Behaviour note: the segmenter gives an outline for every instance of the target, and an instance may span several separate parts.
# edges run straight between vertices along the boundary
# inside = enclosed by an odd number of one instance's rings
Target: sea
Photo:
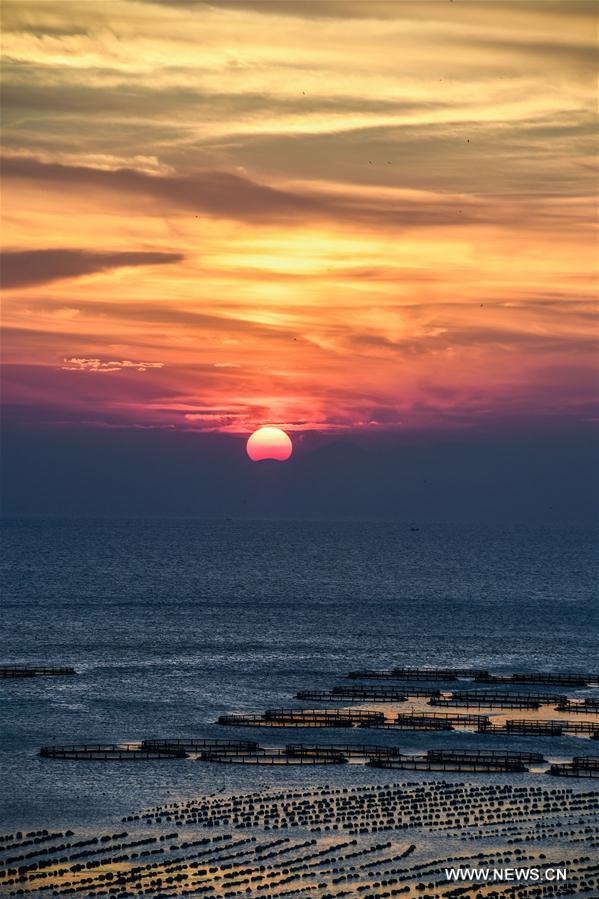
[[[596,532],[580,528],[428,524],[415,531],[407,523],[169,519],[31,519],[4,519],[2,531],[1,664],[72,665],[78,672],[71,677],[0,681],[0,829],[5,832],[115,822],[139,809],[222,791],[252,791],[283,784],[370,783],[399,774],[355,765],[338,768],[275,769],[216,765],[190,760],[109,763],[49,760],[38,755],[42,745],[191,737],[256,738],[267,744],[319,739],[399,742],[408,751],[422,746],[422,734],[357,731],[262,731],[218,726],[218,715],[302,704],[293,698],[299,689],[330,689],[352,669],[408,665],[487,668],[497,672],[540,669],[596,671],[599,667],[599,573]],[[572,737],[550,741],[553,755],[572,755]],[[471,746],[477,735],[451,734],[452,746]],[[448,745],[448,735],[426,735],[429,745]],[[510,742],[510,748],[535,749],[524,740]],[[493,748],[495,739],[485,737],[484,747]]]

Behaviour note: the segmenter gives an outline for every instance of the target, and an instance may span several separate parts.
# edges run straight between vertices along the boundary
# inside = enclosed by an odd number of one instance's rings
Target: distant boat
[[[412,532],[416,532],[420,530],[420,528],[418,527],[412,526],[414,527],[410,527],[410,531]]]

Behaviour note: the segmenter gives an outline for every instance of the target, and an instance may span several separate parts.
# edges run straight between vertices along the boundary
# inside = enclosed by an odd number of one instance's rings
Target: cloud
[[[5,178],[22,178],[36,181],[55,182],[73,187],[87,186],[158,199],[172,208],[180,208],[222,218],[246,221],[300,222],[313,219],[335,219],[339,221],[358,222],[375,226],[413,226],[452,225],[489,220],[484,205],[461,198],[459,211],[454,196],[423,192],[389,190],[382,193],[343,186],[304,185],[295,190],[271,187],[252,180],[246,176],[223,171],[200,171],[183,175],[158,175],[122,168],[111,170],[43,162],[31,156],[8,156],[1,161]]]
[[[1,253],[2,275],[2,284],[5,289],[15,289],[101,272],[117,267],[168,264],[180,261],[184,258],[180,253],[158,252],[105,252],[77,249],[58,249],[50,249],[15,251],[5,251]]]
[[[108,372],[120,371],[124,369],[133,369],[139,372],[144,372],[150,368],[162,368],[165,363],[159,362],[149,362],[125,360],[119,361],[104,361],[98,358],[71,357],[63,360],[62,370],[71,371]]]

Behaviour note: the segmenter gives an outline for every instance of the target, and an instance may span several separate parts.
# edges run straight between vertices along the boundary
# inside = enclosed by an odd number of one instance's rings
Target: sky
[[[589,449],[597,419],[596,292],[596,4],[591,2],[440,0],[393,2],[374,0],[168,0],[5,0],[3,7],[3,393],[9,510],[54,510],[91,501],[78,475],[94,447],[117,446],[125,471],[133,471],[145,453],[176,469],[189,438],[196,449],[198,477],[210,480],[215,446],[241,453],[248,434],[263,424],[288,430],[301,457],[330,446],[362,447],[358,474],[398,447],[454,447],[434,464],[449,473],[462,465],[462,496],[477,453],[506,461],[498,446],[515,448],[522,484],[540,475],[527,450],[532,439],[544,460],[534,506],[564,468],[579,477],[581,503],[594,467]],[[110,472],[99,456],[94,477],[103,484]],[[61,484],[43,500],[38,484]],[[340,465],[334,451],[322,475]],[[144,474],[147,487],[157,463],[152,461]]]

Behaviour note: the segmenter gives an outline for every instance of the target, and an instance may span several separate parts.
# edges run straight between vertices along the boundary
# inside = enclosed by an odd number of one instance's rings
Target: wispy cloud
[[[103,360],[96,358],[73,357],[64,359],[61,369],[67,371],[85,371],[94,373],[117,372],[127,369],[132,369],[143,373],[149,369],[158,369],[163,367],[164,363],[160,362],[149,362],[125,360]]]

